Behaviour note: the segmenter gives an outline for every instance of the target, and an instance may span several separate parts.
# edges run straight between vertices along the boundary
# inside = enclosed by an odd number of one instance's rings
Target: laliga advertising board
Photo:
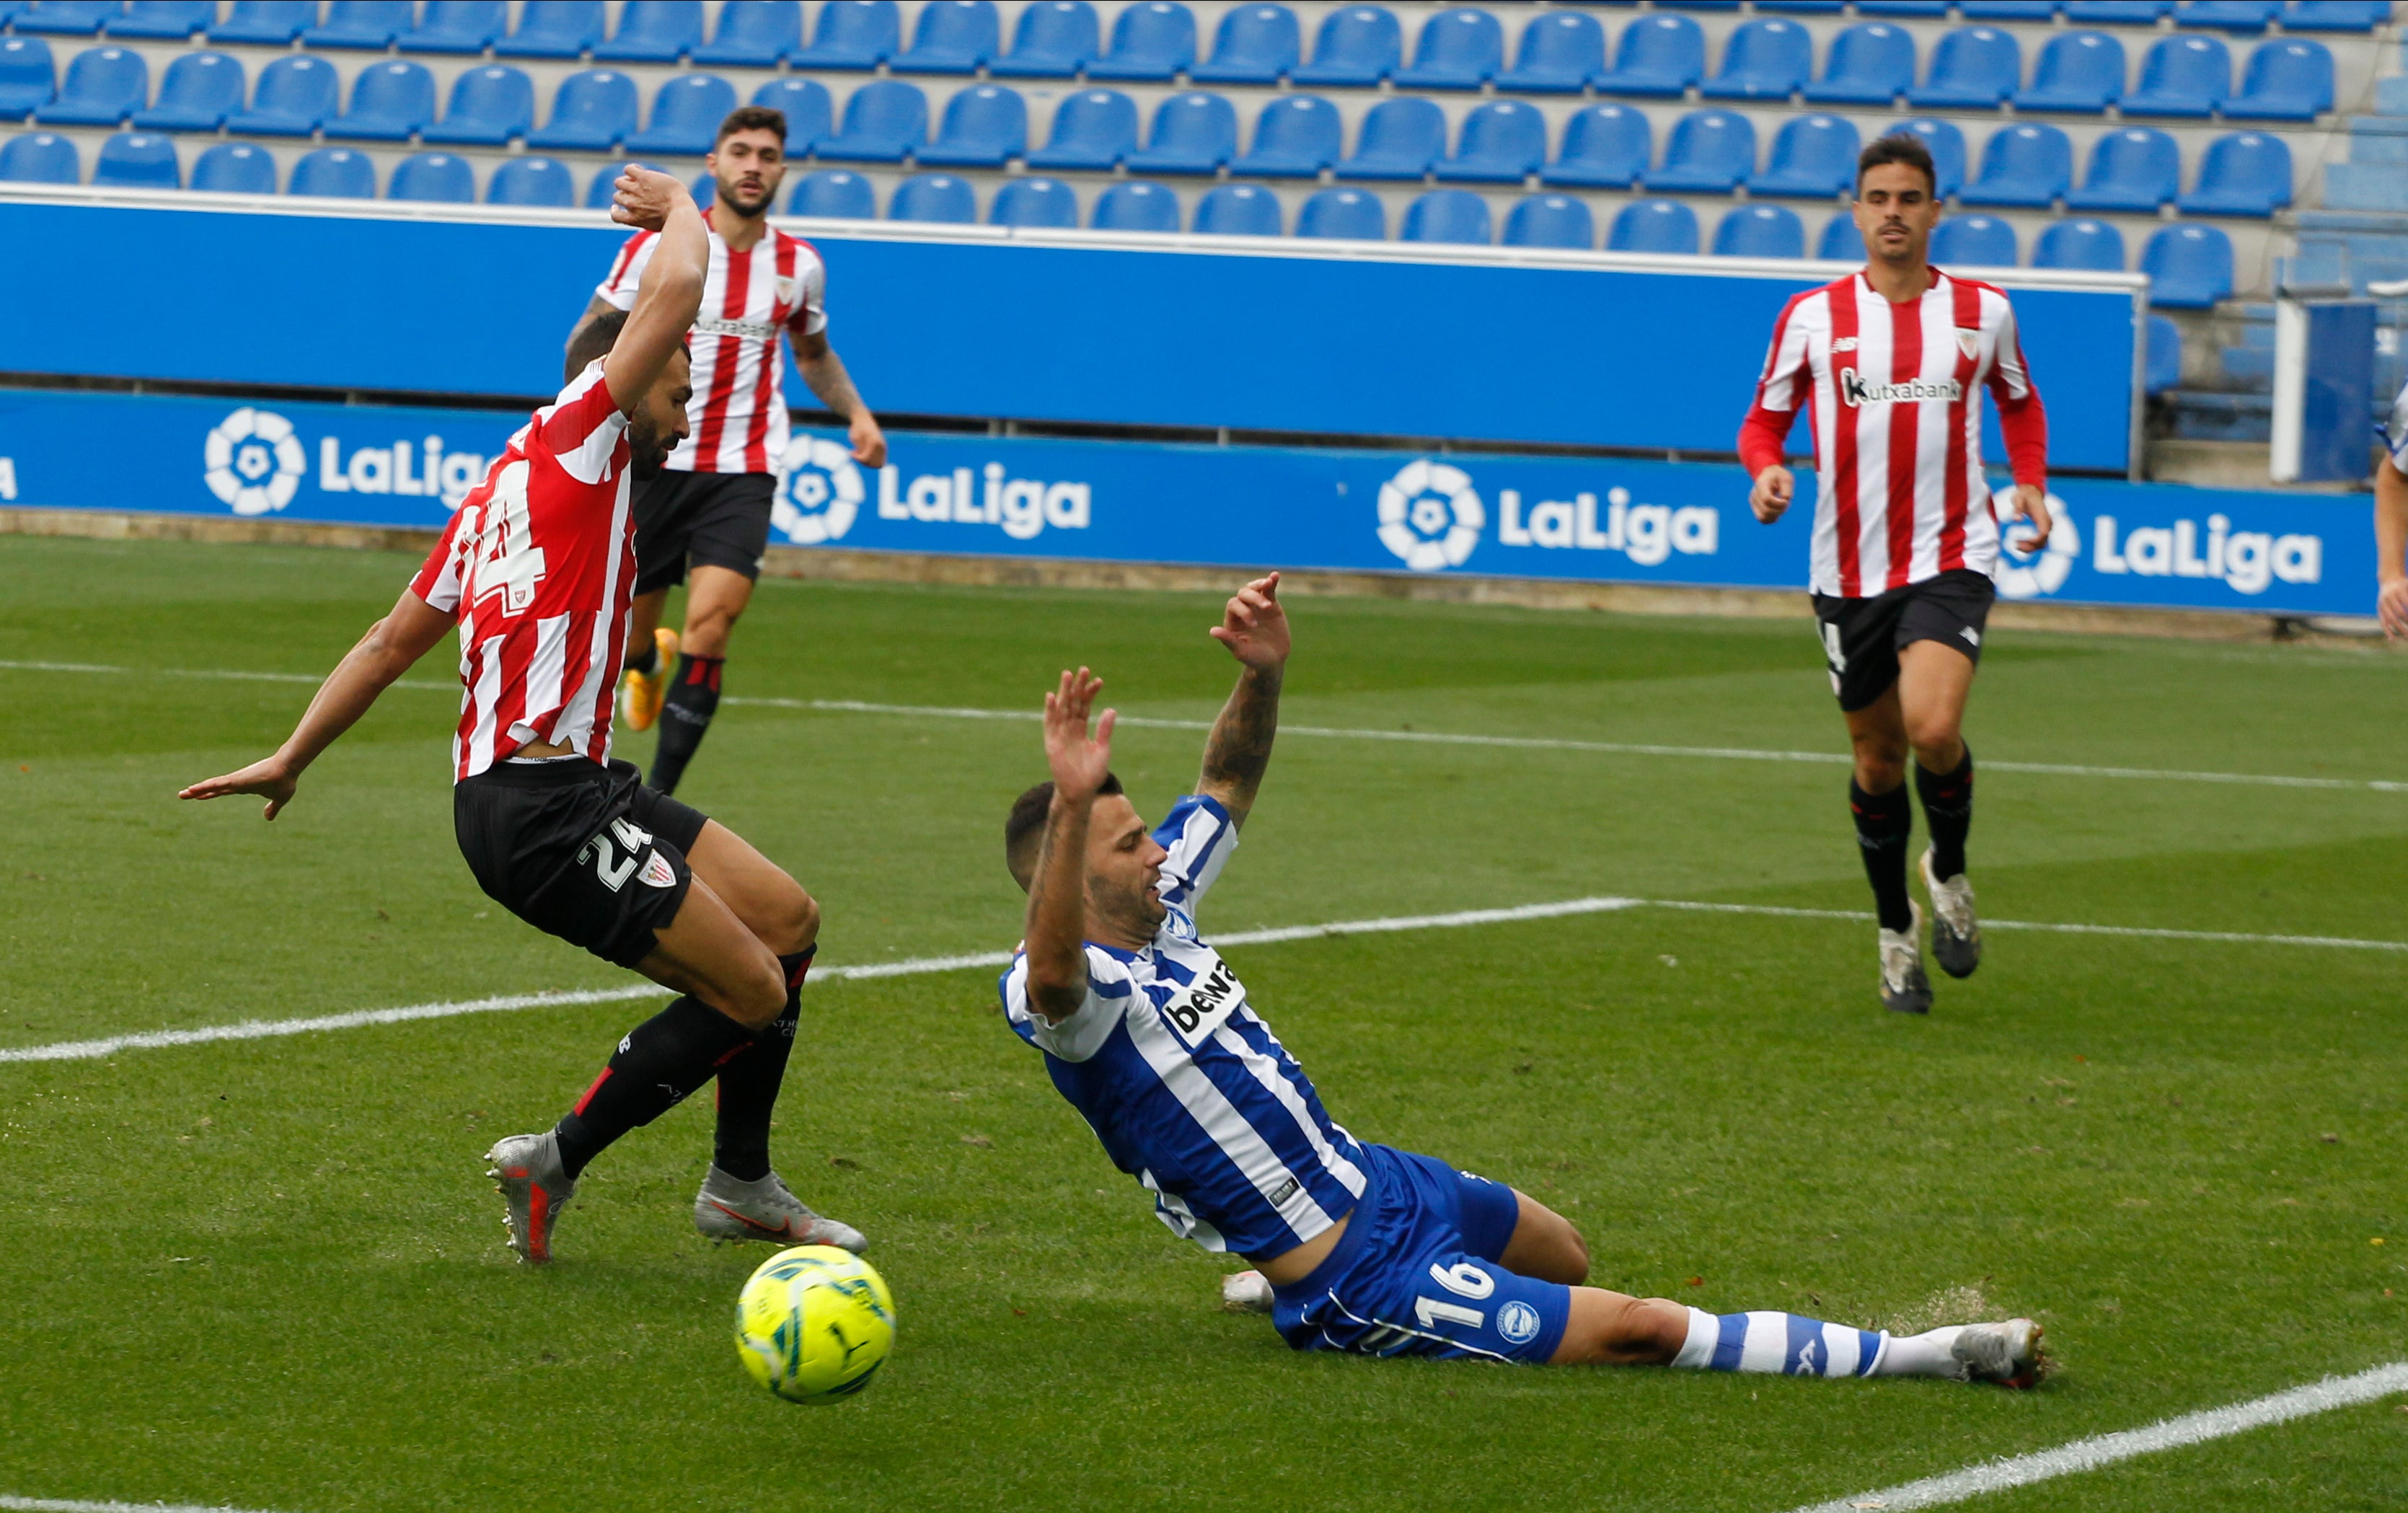
[[[1758,526],[1746,509],[1747,479],[1737,466],[1631,461],[1188,446],[896,434],[887,468],[860,469],[836,432],[796,431],[773,517],[772,544],[818,549],[1777,589],[1803,586],[1813,475],[1801,473],[1801,499],[1777,526]],[[473,488],[525,416],[521,411],[353,407],[41,392],[0,392],[0,505],[437,528]],[[2008,554],[1998,576],[2005,598],[2309,615],[2371,613],[2374,554],[2363,499],[2069,480],[2053,485],[2058,532],[2042,552]]]

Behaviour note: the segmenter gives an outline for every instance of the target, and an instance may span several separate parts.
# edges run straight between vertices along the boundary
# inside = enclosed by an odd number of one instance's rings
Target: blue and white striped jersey
[[[1056,1089],[1085,1117],[1117,1166],[1155,1194],[1156,1214],[1174,1233],[1211,1250],[1270,1257],[1312,1239],[1350,1212],[1367,1186],[1360,1146],[1327,1116],[1307,1077],[1246,1001],[1246,991],[1216,951],[1198,938],[1193,909],[1218,877],[1238,836],[1226,807],[1209,796],[1190,795],[1178,801],[1154,836],[1168,851],[1157,891],[1168,914],[1152,944],[1136,953],[1087,943],[1087,999],[1074,1014],[1052,1025],[1029,1007],[1025,954],[1018,951],[999,985],[1009,1022],[1023,1038],[1044,1052]]]

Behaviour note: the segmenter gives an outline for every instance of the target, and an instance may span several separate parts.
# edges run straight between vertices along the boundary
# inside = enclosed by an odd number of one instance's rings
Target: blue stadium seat
[[[1606,238],[1607,251],[1684,254],[1697,254],[1699,244],[1698,224],[1695,214],[1686,205],[1665,199],[1640,199],[1624,206],[1612,221]]]
[[[1504,68],[1503,33],[1495,16],[1485,9],[1458,7],[1431,15],[1421,27],[1413,64],[1393,75],[1392,82],[1401,89],[1478,89]]]
[[[811,43],[787,59],[795,68],[871,70],[901,50],[901,21],[896,0],[828,0],[822,7]]]
[[[975,190],[968,180],[950,173],[926,173],[910,176],[897,185],[889,202],[888,220],[972,225],[978,221]]]
[[[395,36],[414,24],[412,0],[332,0],[324,22],[303,29],[300,39],[305,47],[383,50],[391,46]]]
[[[0,37],[0,118],[22,120],[35,108],[51,100],[55,88],[55,70],[49,44],[38,37]]]
[[[1974,21],[1999,21],[2044,24],[2050,21],[2060,7],[2060,0],[1958,0],[1957,10],[1964,19]]]
[[[2172,11],[2176,26],[2211,28],[2246,34],[2262,33],[2282,10],[2280,0],[2179,0]]]
[[[1920,116],[1902,122],[1883,135],[1913,135],[1922,141],[1932,158],[1937,180],[1936,194],[1943,200],[1959,193],[1965,180],[1968,152],[1961,131],[1951,121]]]
[[[1575,112],[1565,124],[1558,158],[1541,172],[1543,183],[1564,187],[1624,189],[1632,186],[1648,168],[1652,155],[1652,132],[1648,117],[1641,109],[1608,104],[1590,107]]]
[[[1076,191],[1065,181],[1039,176],[1008,180],[996,193],[988,214],[989,224],[1039,229],[1076,229],[1079,223],[1079,207]]]
[[[1828,199],[1852,190],[1861,141],[1853,122],[1827,113],[1815,112],[1790,118],[1782,126],[1770,148],[1765,169],[1748,178],[1750,194]]]
[[[1265,105],[1258,117],[1251,150],[1230,164],[1232,174],[1271,178],[1315,178],[1325,168],[1334,165],[1342,154],[1342,122],[1339,112],[1332,103],[1316,95],[1290,93],[1280,95]]]
[[[2120,42],[2107,34],[2091,29],[2058,33],[2044,44],[2035,64],[2032,85],[2013,94],[2016,109],[2095,114],[2102,112],[2121,95],[2126,78],[2126,54]]]
[[[624,164],[610,164],[597,170],[591,179],[585,199],[586,208],[609,209],[613,202],[613,186]],[[708,194],[697,190],[697,207],[707,207]],[[639,164],[638,165],[657,170],[653,164]]]
[[[1858,0],[1856,7],[1859,14],[1870,16],[1891,16],[1914,18],[1944,18],[1951,0]]]
[[[2118,272],[2126,270],[2127,248],[2119,231],[2108,222],[2086,217],[2071,217],[2055,221],[2043,229],[2035,244],[2032,266],[2039,268]]]
[[[1115,20],[1109,52],[1084,68],[1086,79],[1151,81],[1168,81],[1195,61],[1196,38],[1194,17],[1184,5],[1172,0],[1143,0],[1125,7]]]
[[[1011,52],[989,63],[991,77],[1072,79],[1099,53],[1097,16],[1088,0],[1039,0],[1025,7],[1016,24]]]
[[[446,152],[421,152],[404,158],[393,170],[387,192],[388,199],[437,203],[471,204],[475,202],[474,174],[469,160]]]
[[[2165,227],[2153,235],[2143,250],[2139,269],[2152,278],[2150,303],[2161,308],[2208,308],[2233,293],[2233,250],[2229,237],[2216,227],[2179,223]]]
[[[1493,239],[1491,218],[1485,203],[1478,193],[1462,190],[1436,190],[1420,194],[1407,207],[1398,239],[1409,242],[1473,245],[1488,245]]]
[[[1440,181],[1519,184],[1544,164],[1547,148],[1547,121],[1537,107],[1520,101],[1494,100],[1475,107],[1464,116],[1455,154],[1437,162],[1432,172]]]
[[[1209,61],[1197,63],[1188,70],[1190,79],[1196,83],[1273,84],[1301,62],[1301,36],[1297,19],[1284,4],[1254,4],[1237,7],[1225,13],[1217,30],[1212,55]]]
[[[917,87],[896,79],[877,79],[859,86],[848,100],[839,133],[819,144],[816,156],[832,161],[900,162],[925,141],[927,116],[926,98]]]
[[[508,33],[508,20],[506,0],[428,0],[417,25],[399,34],[397,44],[402,52],[479,55]]]
[[[531,207],[572,207],[575,202],[573,173],[558,160],[538,156],[523,156],[506,160],[490,176],[486,196],[487,204]]]
[[[983,84],[959,90],[949,99],[936,141],[915,151],[914,160],[921,164],[1000,168],[1010,158],[1021,156],[1027,150],[1027,110],[1020,92],[1005,86]]]
[[[109,17],[105,28],[108,36],[182,41],[209,26],[216,20],[214,0],[132,0],[123,15]]]
[[[1915,51],[1913,35],[1889,22],[1872,21],[1848,27],[1835,36],[1828,53],[1823,78],[1803,87],[1803,95],[1810,103],[1888,106],[1914,86]]]
[[[832,134],[832,101],[826,88],[815,80],[790,77],[767,80],[753,94],[751,104],[782,111],[787,121],[785,153],[790,161],[801,159],[813,151],[819,140]]]
[[[1355,152],[1337,165],[1335,176],[1341,179],[1412,181],[1422,179],[1445,150],[1446,121],[1442,111],[1430,100],[1409,96],[1383,100],[1366,113],[1358,129]]]
[[[1954,215],[1942,220],[1933,232],[1929,250],[1930,260],[1946,267],[2005,268],[2018,265],[2018,239],[2013,225],[1998,218],[1980,214]]]
[[[1276,236],[1283,234],[1283,211],[1277,195],[1260,186],[1230,183],[1210,190],[1198,202],[1192,227],[1195,233],[1207,235]]]
[[[1501,246],[1590,250],[1597,247],[1597,234],[1592,214],[1585,203],[1570,196],[1554,193],[1532,194],[1516,203],[1507,217],[1500,240]]]
[[[311,136],[321,123],[337,113],[337,73],[324,59],[304,54],[278,57],[264,67],[254,86],[251,108],[229,116],[226,128],[241,135]]]
[[[558,85],[549,123],[525,134],[528,148],[607,151],[637,129],[638,93],[635,81],[626,73],[595,67],[569,75]]]
[[[2039,123],[2023,123],[1997,130],[1985,144],[1979,178],[1964,187],[1959,196],[1965,204],[2047,209],[2071,191],[2072,172],[2071,145],[2065,133],[2054,126]]]
[[[1139,115],[1135,105],[1128,95],[1113,90],[1093,89],[1073,93],[1057,104],[1047,146],[1027,154],[1028,166],[1040,169],[1109,171],[1139,146]]]
[[[516,31],[494,43],[494,52],[499,57],[580,58],[601,43],[605,26],[605,8],[600,0],[524,0]]]
[[[894,72],[927,74],[972,74],[1000,50],[1000,22],[993,0],[926,0],[920,13],[911,48],[888,62]]]
[[[673,64],[701,44],[703,34],[700,0],[624,0],[620,10],[617,30],[610,38],[592,48],[595,60]]]
[[[372,163],[364,153],[346,148],[322,148],[303,156],[294,166],[286,193],[293,195],[368,199],[375,197],[375,174]]]
[[[1712,248],[1714,255],[1766,258],[1802,259],[1807,252],[1803,223],[1795,212],[1784,207],[1769,205],[1746,205],[1727,212],[1718,223]]]
[[[1842,14],[1845,8],[1845,0],[1756,0],[1756,9],[1760,12],[1779,12],[1807,14]]]
[[[1291,82],[1311,86],[1372,86],[1389,77],[1402,65],[1402,30],[1395,15],[1380,6],[1353,6],[1328,13],[1317,32],[1312,59],[1291,71]]]
[[[423,129],[421,140],[432,144],[502,146],[533,131],[535,116],[534,89],[528,75],[513,65],[493,64],[467,69],[455,78],[444,119]]]
[[[657,90],[648,127],[624,138],[624,150],[648,155],[701,156],[713,150],[718,125],[738,104],[734,85],[712,74],[683,73],[672,76]]]
[[[1988,25],[1960,28],[1943,35],[1934,48],[1924,85],[1908,92],[1909,104],[1918,107],[1994,108],[2018,87],[2021,76],[2020,49],[2014,35]]]
[[[2285,32],[2315,31],[2365,33],[2389,19],[2393,10],[2392,0],[2288,0],[2279,17]]]
[[[2182,346],[2179,327],[2167,317],[2152,315],[2147,318],[2146,328],[2143,383],[2144,393],[2153,397],[2179,386],[2182,376]]]
[[[1496,78],[1498,88],[1521,93],[1577,93],[1583,92],[1590,79],[1605,71],[1604,30],[1593,17],[1570,11],[1547,11],[1530,19],[1523,29],[1517,64]]]
[[[787,207],[788,215],[831,219],[874,219],[876,212],[873,186],[866,177],[849,170],[830,169],[812,172],[797,180]]]
[[[228,142],[210,147],[196,160],[190,185],[193,191],[249,194],[274,194],[277,191],[277,173],[274,157],[268,150],[251,144]]]
[[[1385,211],[1378,196],[1368,192],[1342,188],[1326,189],[1309,197],[1299,211],[1294,234],[1300,237],[1362,240],[1385,240],[1386,235]]]
[[[303,28],[317,23],[318,7],[314,0],[236,0],[225,21],[208,28],[208,40],[220,44],[241,43],[273,46],[289,45]]]
[[[1704,98],[1785,101],[1805,85],[1812,74],[1812,38],[1804,26],[1780,18],[1751,21],[1735,29],[1726,44],[1721,71],[1699,87]]]
[[[166,67],[155,105],[135,114],[134,124],[139,129],[172,131],[213,131],[243,105],[245,83],[241,64],[229,55],[212,50],[181,53]]]
[[[1691,112],[1676,121],[1669,136],[1663,164],[1642,177],[1643,186],[1650,191],[1683,193],[1727,193],[1754,172],[1756,159],[1753,126],[1748,117],[1720,108]]]
[[[1623,32],[1617,47],[1613,66],[1596,77],[1595,86],[1604,93],[1678,98],[1701,79],[1704,69],[1703,34],[1695,21],[1684,16],[1651,13],[1634,20]]]
[[[753,0],[742,5],[722,5],[716,33],[710,41],[692,48],[690,60],[698,66],[775,66],[781,59],[802,49],[801,7],[796,0]]]
[[[142,54],[122,47],[107,46],[83,50],[71,60],[55,100],[33,112],[36,122],[57,125],[115,126],[149,105],[147,64]]]
[[[2225,101],[2220,111],[2226,119],[2311,121],[2334,105],[2334,62],[2330,51],[2318,42],[2301,39],[2273,39],[2260,44],[2252,53],[2245,67],[2241,91]]]
[[[1099,196],[1091,214],[1090,227],[1099,230],[1177,234],[1182,228],[1179,196],[1169,187],[1145,180],[1129,180],[1111,185]]]
[[[414,62],[390,61],[365,66],[354,76],[350,110],[324,124],[325,135],[330,138],[356,140],[407,141],[435,118],[435,89],[433,77],[424,66]]]
[[[2169,36],[2157,41],[2144,55],[2137,89],[2127,93],[2119,103],[2123,114],[2205,119],[2213,114],[2229,93],[2232,76],[2229,49],[2220,39],[2198,36]]]
[[[2173,0],[2065,0],[2062,8],[2069,21],[2077,25],[2129,24],[2150,26],[2171,12]]]
[[[119,0],[36,0],[16,12],[10,21],[20,33],[79,36],[94,36],[108,19],[122,12]]]
[[[2177,199],[2177,207],[2184,214],[2218,215],[2262,218],[2289,206],[2292,198],[2292,161],[2289,148],[2281,138],[2258,132],[2243,132],[2220,137],[2210,143],[2200,160],[2194,190]]]
[[[1124,165],[1133,173],[1212,174],[1237,155],[1238,128],[1234,107],[1225,96],[1198,92],[1188,92],[1165,98],[1155,112],[1151,137],[1145,149],[1126,154]]]
[[[2154,128],[2128,126],[2100,136],[2093,147],[2086,183],[2065,195],[2071,209],[2153,214],[2180,194],[2180,149],[2172,137]]]
[[[1867,250],[1860,232],[1849,214],[1832,216],[1818,237],[1815,255],[1818,259],[1830,262],[1861,262],[1867,257]]]
[[[80,158],[74,141],[54,133],[38,131],[12,136],[0,150],[0,181],[37,183],[77,184],[80,182]]]
[[[134,189],[181,189],[182,181],[179,161],[171,137],[156,133],[120,132],[105,139],[97,154],[92,183],[96,187],[117,187]]]

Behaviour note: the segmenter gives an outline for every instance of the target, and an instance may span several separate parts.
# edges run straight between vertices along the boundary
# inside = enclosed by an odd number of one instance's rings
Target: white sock
[[[1952,1356],[1951,1347],[1965,1325],[1942,1326],[1914,1336],[1892,1336],[1871,1373],[1876,1376],[1962,1377],[1966,1368]]]

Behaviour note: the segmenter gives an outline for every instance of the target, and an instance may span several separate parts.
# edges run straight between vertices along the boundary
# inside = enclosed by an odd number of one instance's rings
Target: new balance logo
[[[1840,386],[1843,402],[1853,407],[1873,403],[1902,403],[1938,401],[1956,402],[1963,396],[1962,385],[1953,378],[1945,380],[1914,379],[1879,384],[1868,382],[1857,369],[1842,370]]]
[[[1836,337],[1830,344],[1830,350],[1835,353],[1856,350],[1859,344],[1858,338],[1854,336]]]

